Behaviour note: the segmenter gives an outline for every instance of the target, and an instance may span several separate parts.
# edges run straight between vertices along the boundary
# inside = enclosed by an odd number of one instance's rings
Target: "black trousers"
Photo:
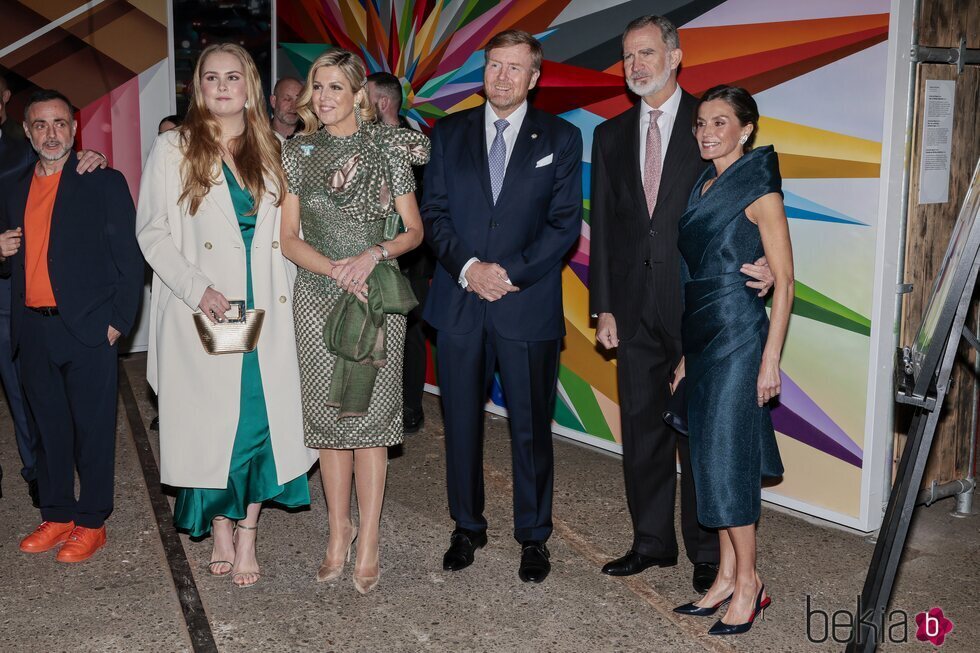
[[[44,316],[26,309],[19,346],[19,361],[26,398],[38,428],[37,471],[42,520],[74,523],[89,528],[100,528],[113,509],[115,434],[118,384],[117,349],[106,342],[96,347],[88,347],[68,332],[60,316]],[[79,477],[80,491],[77,500],[74,493],[76,469]]]
[[[674,557],[679,555],[674,520],[676,489],[676,455],[679,454],[681,469],[681,526],[687,557],[694,563],[718,563],[719,543],[717,531],[703,528],[698,522],[696,496],[687,438],[666,425],[662,417],[669,394],[669,381],[682,354],[681,341],[666,331],[651,296],[640,299],[646,303],[638,329],[632,337],[619,343],[617,372],[622,426],[623,460],[626,494],[634,532],[633,549],[639,553],[657,557]]]
[[[422,318],[422,313],[429,291],[430,277],[415,274],[405,270],[405,274],[418,301],[419,305],[408,314],[403,366],[403,403],[406,411],[421,411],[427,362],[426,339],[426,325]]]
[[[514,538],[519,541],[548,539],[552,532],[552,506],[554,473],[551,423],[556,399],[560,340],[538,341],[517,341],[499,337],[488,318],[483,325],[466,334],[437,333],[437,349],[439,380],[445,423],[447,484],[450,514],[458,527],[479,531],[488,528],[484,512],[483,442],[484,409],[494,372],[498,365],[509,416],[513,473]]]

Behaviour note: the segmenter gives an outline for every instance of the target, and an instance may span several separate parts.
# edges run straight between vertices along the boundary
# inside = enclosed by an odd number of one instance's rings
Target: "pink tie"
[[[657,121],[663,112],[655,109],[649,111],[650,119],[646,139],[643,185],[648,207],[648,211],[651,217],[656,205],[662,170],[661,155],[661,136]]]

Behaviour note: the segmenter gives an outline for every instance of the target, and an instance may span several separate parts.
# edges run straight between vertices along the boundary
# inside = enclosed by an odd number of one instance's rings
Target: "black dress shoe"
[[[639,573],[653,566],[662,567],[668,567],[677,565],[677,557],[660,557],[648,556],[637,552],[631,549],[623,556],[611,561],[602,567],[602,574],[614,576],[627,576]]]
[[[33,507],[39,509],[40,507],[39,494],[38,483],[37,479],[33,479],[28,482],[28,490],[31,500]]]
[[[695,563],[692,581],[694,590],[700,594],[706,593],[716,579],[718,572],[718,565],[710,563]]]
[[[404,434],[413,434],[418,432],[421,428],[424,421],[424,413],[422,408],[414,409],[405,408],[403,412],[403,430]]]
[[[473,563],[475,550],[481,548],[487,544],[486,531],[472,531],[467,529],[457,528],[451,535],[450,547],[444,555],[443,568],[447,571],[457,571],[465,568]]]
[[[522,553],[518,575],[523,582],[541,583],[547,577],[551,569],[551,565],[549,560],[550,554],[544,542],[530,540],[522,543]]]

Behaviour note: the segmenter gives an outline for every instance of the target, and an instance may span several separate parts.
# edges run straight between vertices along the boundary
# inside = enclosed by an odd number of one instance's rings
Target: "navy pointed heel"
[[[733,596],[731,593],[728,597],[712,606],[701,607],[692,602],[679,606],[672,610],[676,613],[691,616],[696,616],[705,617],[714,615],[718,609],[729,602]]]
[[[756,617],[760,615],[764,621],[764,611],[771,605],[772,601],[771,597],[762,598],[765,588],[764,584],[760,589],[756,603],[755,611],[749,621],[741,624],[726,624],[719,619],[709,630],[707,634],[716,636],[735,635],[742,634],[750,630]]]

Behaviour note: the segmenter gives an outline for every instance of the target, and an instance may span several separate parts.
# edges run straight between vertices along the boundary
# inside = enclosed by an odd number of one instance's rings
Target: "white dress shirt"
[[[506,146],[505,161],[505,172],[515,146],[517,138],[527,112],[528,103],[525,99],[506,119],[509,124],[502,134]],[[485,102],[485,131],[486,149],[488,155],[497,133],[495,122],[500,119],[489,102]],[[464,264],[457,281],[463,289],[469,286],[464,275],[472,264],[480,260],[476,257],[472,257]]]
[[[677,115],[682,92],[681,87],[677,85],[673,94],[660,107],[654,107],[648,104],[645,99],[641,99],[641,106],[639,124],[639,163],[641,178],[643,178],[645,165],[647,132],[650,121],[649,111],[656,108],[663,112],[657,122],[661,135],[661,167],[663,164],[671,135]],[[682,124],[682,128],[687,127]]]

